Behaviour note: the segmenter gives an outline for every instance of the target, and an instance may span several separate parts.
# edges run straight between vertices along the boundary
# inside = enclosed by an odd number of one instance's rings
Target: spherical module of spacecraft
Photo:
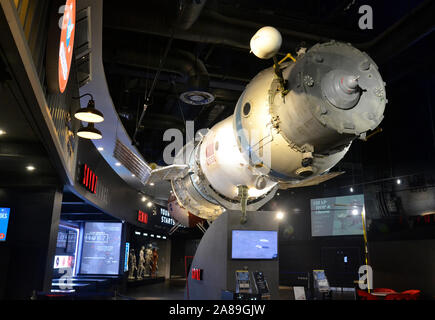
[[[275,28],[270,26],[266,26],[258,30],[255,34],[251,39],[250,44],[251,51],[260,59],[269,59],[278,53],[282,43],[282,37],[279,31]]]

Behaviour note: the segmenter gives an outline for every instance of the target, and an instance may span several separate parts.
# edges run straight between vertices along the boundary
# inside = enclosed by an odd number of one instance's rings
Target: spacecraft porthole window
[[[244,116],[248,116],[251,110],[251,106],[249,102],[245,103],[245,104],[243,108],[243,114]]]

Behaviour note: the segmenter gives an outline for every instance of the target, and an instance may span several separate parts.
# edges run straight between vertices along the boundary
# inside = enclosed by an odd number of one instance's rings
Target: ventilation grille
[[[121,142],[117,138],[114,153],[114,157],[126,168],[140,180],[144,185],[150,176],[151,170],[149,166],[135,154],[126,146]]]
[[[91,8],[89,7],[82,10],[77,13],[76,26],[75,41],[74,46],[75,56],[77,64],[77,70],[79,86],[81,87],[87,83],[92,80],[91,63],[91,57],[92,59],[91,50],[91,12]]]

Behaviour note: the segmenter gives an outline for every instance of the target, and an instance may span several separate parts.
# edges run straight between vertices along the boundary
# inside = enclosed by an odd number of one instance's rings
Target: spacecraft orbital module
[[[251,39],[251,52],[261,59],[273,59],[273,66],[261,72],[251,80],[239,98],[233,115],[216,124],[198,141],[186,143],[176,164],[153,170],[149,181],[157,181],[164,178],[171,181],[173,194],[186,215],[190,213],[211,222],[225,210],[242,210],[242,223],[246,218],[246,211],[256,211],[275,196],[276,190],[314,185],[337,176],[341,173],[328,171],[344,157],[354,139],[364,139],[367,132],[376,128],[382,120],[386,103],[385,86],[375,63],[368,55],[349,44],[333,41],[315,45],[308,50],[300,49],[295,57],[288,54],[279,62],[277,56],[282,40],[279,31],[272,27],[263,27]]]

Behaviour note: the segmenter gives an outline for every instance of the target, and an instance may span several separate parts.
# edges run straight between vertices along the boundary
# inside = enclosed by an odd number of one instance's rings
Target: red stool
[[[407,290],[402,292],[402,293],[405,297],[405,300],[418,300],[419,297],[421,292],[420,290]]]
[[[379,300],[379,298],[378,297],[371,294],[365,291],[358,289],[357,288],[357,293],[361,300]]]

